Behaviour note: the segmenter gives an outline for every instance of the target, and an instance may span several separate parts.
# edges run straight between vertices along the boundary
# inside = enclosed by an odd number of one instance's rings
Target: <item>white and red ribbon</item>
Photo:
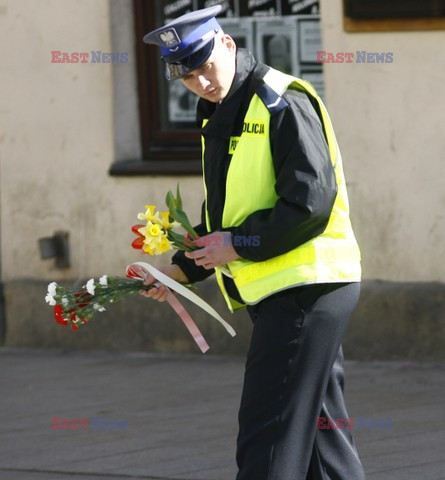
[[[179,316],[194,339],[201,351],[204,353],[209,349],[209,346],[195,323],[188,313],[179,301],[173,294],[170,289],[175,291],[197,305],[208,313],[224,326],[227,331],[233,338],[236,334],[234,330],[212,307],[191,291],[179,283],[172,279],[149,264],[145,262],[137,262],[128,266],[126,270],[127,277],[143,280],[146,275],[151,274],[157,280],[166,286],[169,292],[166,300]]]

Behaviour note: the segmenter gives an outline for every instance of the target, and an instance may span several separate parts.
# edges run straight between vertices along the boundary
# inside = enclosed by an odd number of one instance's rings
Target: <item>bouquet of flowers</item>
[[[79,326],[89,321],[96,313],[105,311],[105,304],[112,303],[118,301],[126,295],[135,293],[152,288],[133,278],[108,277],[107,275],[103,275],[97,282],[93,277],[80,289],[66,288],[59,285],[55,282],[48,284],[48,291],[45,299],[48,304],[54,307],[54,317],[57,323],[64,325],[71,325],[73,330],[77,330]]]
[[[88,322],[96,313],[105,311],[105,305],[118,301],[126,295],[136,293],[142,290],[149,290],[152,286],[143,285],[142,278],[131,269],[127,269],[127,278],[102,276],[97,282],[93,277],[79,290],[60,286],[55,282],[50,283],[45,299],[48,304],[54,307],[54,317],[58,324],[65,325],[70,324],[75,331],[81,325]],[[196,246],[185,244],[184,236],[174,231],[174,227],[182,226],[189,234],[196,235],[184,210],[178,184],[176,198],[170,190],[165,198],[169,211],[155,212],[155,205],[147,205],[145,213],[139,213],[137,217],[140,220],[146,220],[146,224],[133,225],[132,230],[138,237],[132,242],[133,248],[140,249],[143,253],[151,255],[160,254],[174,248],[192,251]]]
[[[139,213],[137,218],[140,220],[145,220],[146,224],[138,224],[133,226],[132,231],[138,236],[132,243],[133,248],[137,249],[141,249],[143,253],[154,255],[161,254],[173,248],[189,251],[195,250],[198,247],[190,242],[185,241],[185,236],[178,233],[173,230],[174,227],[182,226],[189,236],[193,238],[199,238],[196,232],[193,228],[186,214],[183,210],[182,201],[178,184],[176,198],[170,190],[166,197],[166,203],[169,211],[159,212],[155,212],[156,206],[147,204],[145,213]]]
[[[127,267],[127,278],[102,276],[96,281],[93,277],[80,289],[62,287],[55,282],[49,283],[45,301],[54,308],[54,317],[56,322],[62,325],[70,325],[74,331],[92,319],[96,313],[105,311],[105,305],[118,301],[127,295],[152,288],[156,285],[144,285],[142,281],[145,274],[150,273],[169,287],[185,296],[205,310],[220,322],[233,337],[236,333],[211,307],[185,287],[191,288],[191,285],[180,285],[148,264],[139,263]],[[174,231],[175,227],[182,226],[188,234],[196,238],[198,237],[184,211],[178,185],[176,197],[169,191],[166,197],[168,211],[160,212],[155,212],[156,207],[152,205],[146,205],[146,212],[138,214],[138,220],[146,220],[145,224],[134,225],[131,230],[138,236],[132,243],[133,248],[140,249],[143,253],[151,255],[161,254],[173,248],[190,251],[199,247],[186,241],[186,237]],[[191,318],[176,298],[171,293],[167,299],[170,304],[180,316],[200,347],[203,352],[207,350],[208,346]]]

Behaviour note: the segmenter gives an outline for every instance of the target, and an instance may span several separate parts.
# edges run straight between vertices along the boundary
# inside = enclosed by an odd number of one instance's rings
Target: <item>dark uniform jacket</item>
[[[282,95],[284,108],[272,114],[270,121],[270,139],[276,180],[275,190],[279,198],[274,207],[257,211],[248,216],[241,225],[231,228],[222,228],[221,222],[225,199],[226,176],[231,159],[229,152],[230,136],[241,136],[245,116],[251,99],[256,90],[264,83],[262,79],[270,67],[256,61],[249,51],[242,49],[237,50],[235,79],[227,96],[219,105],[200,98],[197,109],[197,123],[201,127],[203,118],[210,119],[202,130],[205,142],[204,175],[208,194],[207,205],[212,231],[231,230],[232,237],[241,236],[240,242],[234,242],[234,248],[240,257],[256,261],[262,261],[286,253],[323,232],[328,222],[337,191],[335,176],[317,106],[305,93],[289,89]],[[185,257],[183,251],[179,251],[172,257],[172,262],[178,265],[192,283],[208,277],[215,272],[196,265],[194,261]],[[231,297],[242,303],[234,283],[230,278],[223,276],[226,288]],[[201,223],[195,229],[200,237],[208,234],[203,203]],[[243,238],[259,236],[259,243],[243,244]],[[243,196],[243,185],[239,185],[239,195]]]

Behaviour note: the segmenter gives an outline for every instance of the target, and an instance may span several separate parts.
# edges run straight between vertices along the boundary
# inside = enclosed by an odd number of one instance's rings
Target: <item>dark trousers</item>
[[[343,398],[344,376],[341,343],[351,315],[358,301],[360,290],[360,283],[344,284],[321,284],[298,287],[275,294],[248,308],[254,326],[246,363],[244,384],[239,415],[239,432],[237,446],[238,480],[363,480],[365,476],[353,442],[350,429],[317,429],[317,417],[349,419]]]

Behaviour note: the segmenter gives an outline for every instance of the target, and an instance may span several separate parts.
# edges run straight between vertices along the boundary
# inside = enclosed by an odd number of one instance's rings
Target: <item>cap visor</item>
[[[206,45],[191,55],[181,59],[180,61],[172,63],[170,62],[166,62],[166,77],[169,81],[178,79],[198,68],[202,66],[206,62],[210,56],[213,50],[214,44],[214,37]],[[164,57],[164,61],[166,60]]]

